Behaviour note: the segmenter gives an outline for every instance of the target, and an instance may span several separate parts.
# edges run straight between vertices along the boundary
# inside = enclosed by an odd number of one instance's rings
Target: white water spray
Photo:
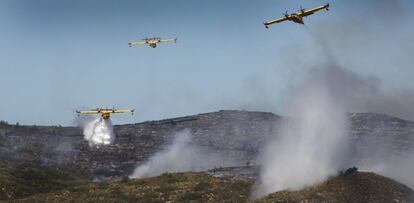
[[[90,146],[110,145],[114,143],[115,137],[111,120],[109,118],[107,119],[98,118],[88,123],[84,126],[84,132],[83,130],[84,138],[84,139],[88,141]]]

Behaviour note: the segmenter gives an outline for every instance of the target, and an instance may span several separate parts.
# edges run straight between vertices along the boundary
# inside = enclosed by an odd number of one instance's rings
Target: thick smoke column
[[[258,197],[269,193],[286,189],[291,189],[295,190],[300,189],[315,183],[323,181],[332,175],[336,174],[342,167],[347,158],[348,142],[348,122],[346,112],[340,100],[335,91],[331,87],[329,75],[324,73],[331,71],[327,69],[317,70],[310,71],[305,78],[303,83],[292,89],[288,103],[287,112],[289,116],[282,125],[280,134],[271,141],[266,147],[262,156],[262,166],[260,180],[254,193],[253,196]]]
[[[218,166],[229,166],[234,163],[222,155],[216,154],[208,150],[199,147],[192,142],[192,136],[189,130],[185,130],[176,134],[172,144],[156,154],[145,163],[137,167],[131,176],[133,178],[151,177],[159,175],[166,172],[201,171],[211,169]]]
[[[114,143],[115,137],[111,120],[109,118],[107,119],[97,118],[92,121],[87,123],[84,127],[84,132],[83,130],[84,138],[84,139],[88,141],[90,146],[109,145]]]

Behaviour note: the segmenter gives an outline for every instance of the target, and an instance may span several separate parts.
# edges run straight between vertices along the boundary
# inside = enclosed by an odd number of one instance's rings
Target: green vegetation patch
[[[331,178],[323,183],[297,191],[281,191],[273,193],[253,202],[259,203],[264,202],[406,202],[409,197],[414,195],[413,191],[406,186],[388,178],[371,173],[365,172],[359,172],[346,176],[339,176]]]
[[[11,200],[29,196],[40,193],[45,193],[64,189],[72,186],[81,184],[91,179],[89,175],[85,172],[74,169],[65,168],[50,166],[42,166],[34,164],[22,164],[13,169],[0,169],[0,200]]]
[[[246,202],[250,192],[251,184],[240,181],[234,181],[227,179],[213,177],[205,173],[166,173],[159,176],[150,178],[113,181],[98,183],[91,182],[80,186],[75,186],[65,189],[36,195],[18,200],[22,202],[42,202],[46,201],[61,202],[68,202],[72,201],[77,202],[168,202],[166,201],[175,202]]]

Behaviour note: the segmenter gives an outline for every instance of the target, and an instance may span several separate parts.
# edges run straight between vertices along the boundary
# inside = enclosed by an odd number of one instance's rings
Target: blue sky
[[[117,0],[0,0],[0,83],[3,95],[0,101],[0,119],[13,123],[48,125],[52,124],[73,125],[75,110],[99,107],[136,108],[136,115],[113,115],[114,123],[130,123],[225,109],[240,109],[270,111],[283,114],[283,103],[288,87],[297,80],[306,69],[316,66],[327,59],[317,41],[323,41],[341,65],[359,74],[379,78],[382,88],[387,89],[404,87],[414,89],[413,46],[414,27],[410,19],[414,19],[412,12],[413,3],[409,1],[332,1],[330,12],[322,11],[305,19],[306,26],[287,22],[272,26],[269,30],[264,29],[262,22],[281,15],[285,10],[296,11],[301,5],[307,8],[326,3],[326,1],[228,0],[212,0],[206,1],[184,0],[167,1],[155,0]],[[160,44],[155,50],[145,46],[128,47],[127,42],[143,39],[150,34],[166,38],[178,38],[177,44]]]

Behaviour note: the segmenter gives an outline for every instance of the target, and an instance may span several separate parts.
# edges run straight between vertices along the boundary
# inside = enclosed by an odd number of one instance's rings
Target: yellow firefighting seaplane
[[[129,47],[132,47],[132,45],[142,45],[147,44],[152,48],[156,48],[158,43],[165,42],[175,42],[176,44],[177,38],[171,39],[162,39],[158,37],[148,37],[144,39],[142,40],[144,41],[132,42],[128,42]]]
[[[132,113],[136,110],[132,109],[129,109],[121,110],[113,108],[112,109],[106,108],[96,108],[96,109],[76,111],[79,117],[80,115],[97,114],[101,114],[102,119],[106,119],[110,118],[110,114],[113,113],[129,113],[134,114]]]
[[[305,9],[301,7],[299,11],[294,13],[288,14],[288,12],[282,13],[284,16],[284,17],[272,20],[266,21],[262,24],[264,24],[266,28],[269,28],[269,25],[276,23],[282,22],[288,20],[295,22],[295,23],[304,24],[303,19],[303,17],[306,17],[313,14],[318,11],[324,9],[329,10],[329,3],[327,3],[327,4],[313,8],[309,9]]]

